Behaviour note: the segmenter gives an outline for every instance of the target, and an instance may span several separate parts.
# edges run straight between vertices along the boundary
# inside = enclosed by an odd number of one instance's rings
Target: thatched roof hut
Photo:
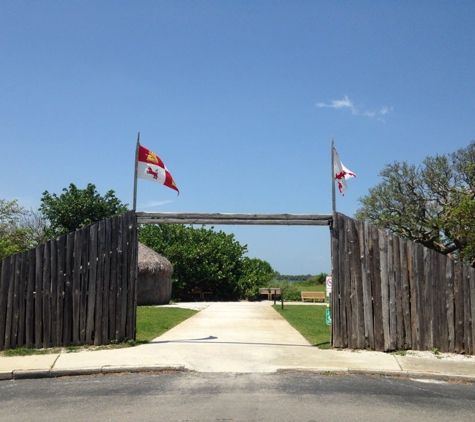
[[[172,290],[172,278],[173,268],[171,263],[164,257],[160,255],[148,247],[139,242],[138,245],[138,270],[139,268],[138,280],[137,305],[157,305],[170,303]]]

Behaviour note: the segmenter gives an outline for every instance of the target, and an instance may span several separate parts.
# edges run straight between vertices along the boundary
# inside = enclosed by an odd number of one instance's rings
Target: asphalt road
[[[286,373],[268,374],[173,373],[108,375],[45,379],[0,381],[0,421],[62,421],[66,420],[85,421],[333,421],[432,421],[473,421],[475,413],[475,386],[471,384],[453,383],[353,375],[341,376]]]

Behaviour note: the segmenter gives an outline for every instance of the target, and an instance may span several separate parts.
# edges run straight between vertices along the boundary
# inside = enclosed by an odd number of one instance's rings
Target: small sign
[[[331,325],[332,323],[331,310],[330,308],[326,308],[326,325]]]
[[[327,291],[326,296],[326,300],[327,306],[330,306],[331,302],[331,291],[329,294]]]
[[[331,293],[332,289],[332,276],[330,275],[326,277],[326,291],[327,293]]]

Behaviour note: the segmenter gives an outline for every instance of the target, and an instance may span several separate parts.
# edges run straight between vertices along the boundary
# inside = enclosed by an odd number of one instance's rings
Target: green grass
[[[163,308],[141,306],[137,308],[137,329],[136,338],[137,342],[147,342],[157,337],[197,313],[197,311],[188,309],[163,307]]]
[[[325,315],[327,307],[325,306],[285,305],[283,311],[280,305],[275,305],[274,308],[278,312],[298,331],[313,345],[322,349],[326,349],[330,348],[330,329],[328,325],[326,325],[326,319]]]
[[[140,306],[137,310],[136,340],[128,340],[122,343],[112,341],[110,345],[95,347],[87,345],[81,346],[69,346],[62,349],[58,348],[35,349],[22,347],[14,349],[8,349],[0,353],[0,356],[22,356],[52,354],[64,352],[68,353],[77,352],[83,350],[102,350],[106,349],[130,347],[139,344],[147,343],[195,314],[197,311],[187,309],[175,308],[164,308]]]

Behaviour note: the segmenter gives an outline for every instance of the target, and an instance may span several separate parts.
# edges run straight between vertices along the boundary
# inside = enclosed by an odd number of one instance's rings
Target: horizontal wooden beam
[[[204,224],[227,225],[312,225],[327,226],[331,224],[332,218],[332,214],[247,214],[201,213],[155,213],[137,212],[137,223],[142,224],[190,224],[199,225]]]

